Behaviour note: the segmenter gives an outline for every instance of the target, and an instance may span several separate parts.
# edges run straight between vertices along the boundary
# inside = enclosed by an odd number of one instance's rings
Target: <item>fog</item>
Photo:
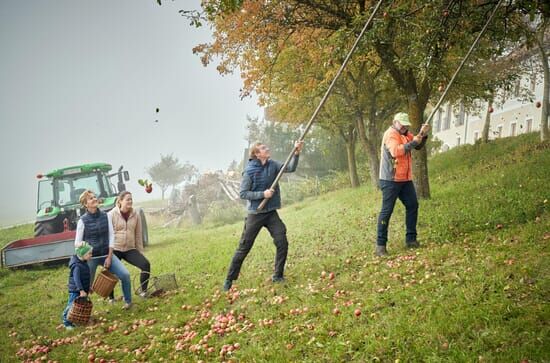
[[[145,168],[160,160],[160,155],[172,153],[182,162],[188,161],[198,167],[200,171],[225,169],[232,160],[241,160],[245,146],[246,116],[262,116],[262,111],[253,99],[239,100],[240,79],[236,76],[221,77],[213,66],[205,68],[191,51],[195,45],[209,41],[211,34],[208,28],[196,29],[177,13],[179,9],[197,8],[200,0],[166,1],[160,7],[155,0],[127,1],[26,1],[0,2],[0,147],[1,177],[0,203],[0,226],[33,221],[36,210],[37,182],[36,175],[57,168],[91,162],[109,162],[115,169],[122,165],[130,172],[131,179],[127,186],[137,201],[160,198],[160,188],[156,188],[151,195],[145,194],[136,179],[146,177]]]

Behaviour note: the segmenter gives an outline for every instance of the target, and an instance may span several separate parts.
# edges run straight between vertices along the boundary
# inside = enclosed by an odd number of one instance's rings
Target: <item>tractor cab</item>
[[[45,177],[39,174],[37,178],[41,179],[38,184],[37,216],[35,226],[35,236],[50,234],[75,229],[78,219],[83,212],[79,200],[81,193],[87,190],[92,190],[100,200],[100,210],[108,211],[114,207],[117,194],[126,189],[124,182],[129,180],[129,173],[120,167],[116,173],[108,174],[112,169],[111,164],[101,163],[93,163],[53,170],[44,176],[48,179],[41,180]],[[117,177],[116,181],[111,178]]]

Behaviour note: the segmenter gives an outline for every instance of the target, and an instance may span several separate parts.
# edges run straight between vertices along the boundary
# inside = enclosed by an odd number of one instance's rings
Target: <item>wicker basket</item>
[[[70,309],[68,315],[67,319],[71,322],[76,325],[83,325],[87,324],[90,318],[92,310],[93,305],[91,301],[86,297],[79,297],[74,300]]]
[[[92,288],[94,292],[101,296],[105,298],[109,296],[114,289],[115,286],[118,281],[118,277],[106,269],[104,269],[101,273],[97,275]]]

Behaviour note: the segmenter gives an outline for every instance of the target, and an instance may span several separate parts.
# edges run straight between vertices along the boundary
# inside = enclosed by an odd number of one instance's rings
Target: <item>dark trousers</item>
[[[386,245],[388,237],[388,226],[397,199],[398,197],[406,208],[406,242],[416,241],[417,237],[417,232],[416,228],[418,216],[418,202],[416,192],[412,181],[403,182],[399,182],[380,180],[380,186],[383,198],[381,211],[378,219],[377,234],[377,245],[382,246]]]
[[[150,263],[145,256],[136,249],[132,249],[127,251],[114,251],[114,253],[121,261],[124,260],[130,264],[140,269],[141,271],[140,277],[140,281],[141,291],[147,291],[148,281],[150,277]],[[112,292],[110,298],[114,298],[114,292]]]
[[[249,214],[246,218],[243,232],[237,249],[231,262],[227,276],[227,280],[235,280],[238,278],[242,264],[252,247],[258,234],[262,227],[266,227],[273,239],[276,249],[276,253],[274,271],[273,277],[283,277],[288,250],[288,243],[286,235],[286,227],[278,215],[277,210],[265,213]]]

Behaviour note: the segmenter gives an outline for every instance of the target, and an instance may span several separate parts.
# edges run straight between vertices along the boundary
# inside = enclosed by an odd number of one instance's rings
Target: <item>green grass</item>
[[[120,361],[223,361],[219,353],[223,345],[239,343],[240,348],[224,358],[231,361],[300,362],[377,361],[390,362],[519,362],[524,359],[534,362],[550,362],[550,307],[549,251],[550,229],[548,174],[550,170],[550,144],[539,144],[535,133],[484,145],[464,146],[435,157],[430,161],[432,199],[420,201],[419,236],[423,247],[413,252],[404,248],[404,207],[397,205],[390,226],[389,259],[373,258],[377,214],[380,207],[380,194],[369,187],[336,191],[284,208],[280,213],[288,228],[290,247],[285,285],[274,285],[269,281],[274,257],[274,247],[267,232],[262,231],[244,265],[234,293],[224,294],[219,291],[242,229],[242,223],[213,228],[183,230],[154,228],[151,232],[151,244],[146,253],[152,264],[154,274],[175,273],[180,284],[179,291],[164,297],[138,301],[129,314],[95,298],[94,315],[102,322],[70,332],[56,330],[66,299],[67,268],[35,268],[30,270],[0,271],[0,302],[3,312],[0,322],[0,362],[23,361],[15,352],[38,343],[46,345],[70,337],[64,344],[51,348],[48,359],[66,362],[83,361],[93,349],[97,356]],[[206,342],[215,352],[193,351],[214,323],[213,317],[231,312],[242,316],[233,329],[222,336],[215,334]],[[30,235],[33,226],[22,226],[0,232],[0,243]],[[334,280],[320,277],[323,271],[336,273]],[[185,341],[188,332],[196,332],[196,336]],[[139,319],[156,320],[150,326]],[[114,323],[119,327],[113,332],[107,331]],[[354,315],[355,309],[362,310],[359,318]],[[130,265],[132,276],[138,271]],[[337,307],[341,314],[332,314]]]

